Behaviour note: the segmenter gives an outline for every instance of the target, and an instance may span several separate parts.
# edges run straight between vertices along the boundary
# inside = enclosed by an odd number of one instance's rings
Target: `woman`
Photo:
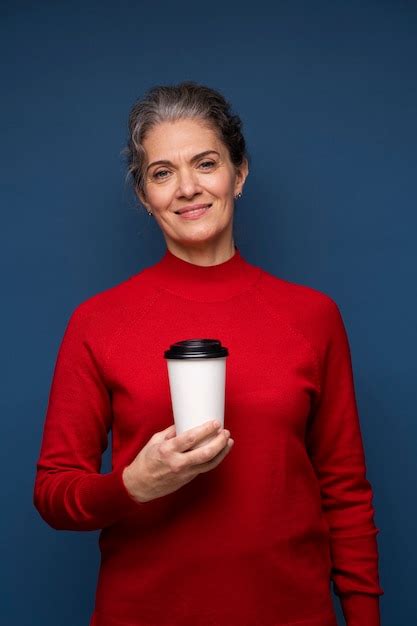
[[[163,258],[120,284],[88,299],[74,310],[62,340],[52,381],[33,499],[43,519],[56,530],[100,530],[101,565],[91,626],[336,626],[329,582],[333,580],[348,626],[378,626],[380,588],[372,490],[366,472],[347,335],[337,304],[323,292],[275,277],[245,260],[233,239],[234,200],[241,196],[248,173],[248,159],[240,121],[220,92],[190,81],[174,86],[155,86],[131,109],[128,168],[138,197],[160,228],[167,246]],[[178,436],[174,429],[164,351],[175,341],[196,337],[216,337],[228,348],[224,430],[211,420]],[[101,458],[112,429],[112,472],[100,474]],[[213,440],[196,449],[212,433],[219,433]]]

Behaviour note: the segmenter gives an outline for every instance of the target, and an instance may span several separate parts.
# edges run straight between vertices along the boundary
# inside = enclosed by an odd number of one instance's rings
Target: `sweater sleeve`
[[[332,563],[332,577],[334,590],[340,601],[347,626],[380,626],[379,596],[385,594],[379,583],[378,570],[378,550],[376,536],[380,530],[375,527],[372,488],[366,477],[364,450],[356,401],[350,349],[344,324],[338,306],[332,299],[328,298],[328,306],[321,323],[326,339],[326,345],[322,351],[320,391],[307,433],[307,449],[320,484],[323,513],[329,527]]]
[[[33,502],[41,516],[50,526],[58,530],[97,530],[111,525],[143,505],[132,498],[125,487],[122,477],[124,466],[106,474],[100,474],[102,453],[107,449],[112,410],[109,391],[105,385],[88,334],[88,319],[81,304],[73,313],[66,328],[58,353],[51,386],[45,420],[41,448],[36,468]]]

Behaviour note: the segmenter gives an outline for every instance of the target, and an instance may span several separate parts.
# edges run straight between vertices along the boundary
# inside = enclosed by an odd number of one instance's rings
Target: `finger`
[[[165,434],[164,439],[166,439],[166,440],[174,438],[176,435],[176,428],[174,423],[173,425],[172,425],[164,431]]]
[[[151,440],[155,443],[161,442],[167,439],[174,438],[176,433],[175,429],[175,425],[173,424],[167,428],[161,431],[156,432],[152,435]]]
[[[178,452],[183,452],[188,450],[198,443],[206,438],[207,436],[212,435],[219,430],[220,426],[216,421],[210,420],[199,426],[189,429],[180,435],[177,436],[175,442],[175,450]]]
[[[211,462],[214,457],[222,451],[230,435],[229,431],[222,431],[220,433],[204,445],[197,447],[182,454],[184,463],[190,467],[194,467]]]
[[[227,455],[228,455],[234,444],[234,442],[232,439],[228,439],[226,445],[222,448],[218,454],[217,454],[209,461],[196,466],[195,465],[195,469],[200,473],[204,473],[209,471],[213,469],[220,464]]]

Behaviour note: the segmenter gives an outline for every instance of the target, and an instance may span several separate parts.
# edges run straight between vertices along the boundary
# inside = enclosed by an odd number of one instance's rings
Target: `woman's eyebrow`
[[[202,152],[195,155],[191,158],[190,162],[192,163],[205,156],[209,154],[214,153],[220,156],[218,152],[214,150],[209,150]],[[147,170],[151,167],[155,165],[173,165],[172,161],[166,160],[159,160],[153,162],[147,166]]]

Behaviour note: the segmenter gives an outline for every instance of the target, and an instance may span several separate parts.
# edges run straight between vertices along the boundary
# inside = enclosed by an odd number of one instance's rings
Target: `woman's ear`
[[[136,192],[140,201],[145,207],[148,210],[150,210],[150,207],[146,200],[146,196],[144,191],[137,188]]]
[[[236,172],[235,191],[235,195],[240,192],[241,193],[243,189],[244,184],[249,172],[249,168],[247,159],[244,160],[239,168],[237,168]]]

